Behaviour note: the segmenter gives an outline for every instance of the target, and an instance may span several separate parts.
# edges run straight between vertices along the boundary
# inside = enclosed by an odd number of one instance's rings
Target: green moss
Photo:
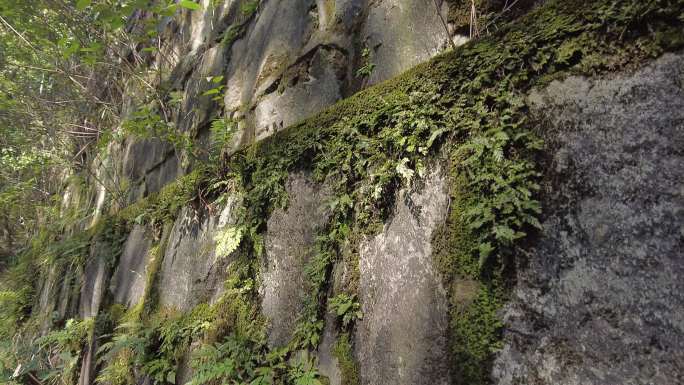
[[[158,302],[158,288],[159,272],[161,268],[168,240],[174,223],[168,220],[163,226],[161,238],[158,243],[151,247],[148,252],[149,256],[146,268],[146,280],[145,289],[141,301],[144,310],[148,315],[155,310]]]
[[[122,209],[116,216],[127,223],[156,224],[160,225],[166,222],[175,220],[181,208],[186,205],[197,197],[201,188],[209,179],[208,169],[200,167],[188,174],[165,186],[162,190],[136,202]]]
[[[347,333],[341,333],[338,338],[332,352],[334,357],[337,359],[341,374],[341,385],[360,385],[360,378],[358,370],[358,365],[353,356],[353,352],[349,334]]]

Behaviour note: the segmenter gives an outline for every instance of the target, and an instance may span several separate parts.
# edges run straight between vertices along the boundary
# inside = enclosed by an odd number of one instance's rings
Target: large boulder
[[[639,71],[592,79],[571,77],[532,93],[529,99],[536,115],[542,121],[550,159],[545,177],[543,231],[520,270],[513,300],[505,314],[505,345],[495,364],[493,375],[496,384],[676,384],[684,381],[684,194],[684,55],[667,54]]]

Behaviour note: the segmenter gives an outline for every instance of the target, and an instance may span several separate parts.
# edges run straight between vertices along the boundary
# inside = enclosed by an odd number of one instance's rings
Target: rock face
[[[100,248],[108,246],[97,242],[90,248],[91,257],[85,268],[83,281],[81,285],[79,312],[81,318],[93,317],[98,314],[110,273],[110,269],[107,264],[107,261]]]
[[[357,324],[356,343],[356,352],[363,384],[434,384],[445,385],[450,383],[448,361],[447,334],[448,322],[446,294],[441,284],[441,279],[433,267],[431,239],[433,231],[445,220],[449,201],[446,180],[438,167],[427,177],[423,187],[411,192],[404,190],[400,192],[392,217],[381,233],[363,243],[360,252],[360,297],[364,318]]]
[[[261,1],[254,12],[244,10],[244,2],[202,0],[202,11],[183,11],[176,17],[168,19],[162,29],[166,44],[155,60],[163,72],[163,77],[176,89],[182,90],[184,97],[174,115],[177,127],[186,132],[200,132],[219,107],[207,96],[200,96],[203,92],[219,84],[224,86],[225,115],[233,118],[240,123],[234,138],[236,146],[269,136],[275,132],[313,114],[368,85],[388,79],[437,54],[447,46],[450,36],[441,23],[439,15],[446,18],[448,11],[447,2],[426,2],[419,0],[383,0],[371,2],[356,0],[325,1],[321,0]],[[374,68],[369,75],[356,75],[357,69],[367,65]],[[223,76],[224,80],[215,85],[206,79],[213,76]]]
[[[128,236],[121,256],[117,267],[113,274],[110,289],[114,301],[125,305],[129,307],[136,305],[142,297],[145,290],[146,282],[146,267],[149,257],[148,253],[152,243],[150,236],[142,225],[136,225]]]
[[[159,301],[162,306],[171,307],[185,311],[203,302],[210,302],[215,299],[221,294],[223,287],[223,280],[226,275],[226,267],[230,260],[230,255],[216,255],[216,237],[219,231],[230,225],[234,224],[236,211],[241,201],[236,197],[231,195],[226,206],[220,213],[212,214],[197,211],[189,207],[184,208],[176,221],[170,234],[161,269],[158,289],[159,293]]]
[[[324,205],[330,194],[326,189],[312,182],[303,174],[292,175],[286,184],[289,200],[287,208],[276,210],[268,220],[265,242],[265,260],[262,266],[262,285],[260,289],[262,313],[270,320],[268,339],[270,346],[285,346],[291,339],[297,319],[302,309],[306,287],[304,266],[313,255],[315,238],[326,223],[329,215]]]
[[[545,134],[551,158],[546,175],[547,184],[544,199],[543,233],[529,254],[529,259],[520,272],[514,298],[506,312],[505,346],[495,364],[493,375],[496,384],[671,384],[684,382],[684,185],[684,56],[668,54],[638,72],[595,80],[573,77],[554,83],[529,97],[537,115],[546,121]]]

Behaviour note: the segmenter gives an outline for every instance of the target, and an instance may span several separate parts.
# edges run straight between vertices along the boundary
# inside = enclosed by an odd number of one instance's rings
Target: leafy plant
[[[201,9],[201,4],[194,2],[196,1],[188,0],[180,0],[178,3],[179,6],[192,11]]]
[[[357,77],[367,77],[371,75],[376,65],[370,61],[371,52],[369,48],[365,47],[362,52],[361,57],[362,55],[362,61],[363,63],[361,67],[357,69],[356,74]]]
[[[296,348],[305,349],[316,349],[320,341],[322,332],[324,327],[324,321],[320,320],[316,317],[312,317],[312,318],[298,322],[292,341],[292,346]]]
[[[218,230],[214,239],[216,243],[216,248],[215,252],[217,257],[222,258],[229,256],[232,253],[238,248],[242,239],[244,230],[242,227],[229,226],[224,229]]]
[[[222,91],[225,87],[225,85],[220,84],[224,78],[224,76],[213,76],[206,79],[214,86],[201,94],[204,96],[212,96],[212,100],[217,101],[222,101],[224,97]]]
[[[243,15],[248,16],[252,15],[257,10],[260,3],[260,1],[258,0],[248,0],[246,1],[245,1],[241,4],[240,9]]]
[[[44,367],[46,371],[45,377],[50,380],[68,383],[75,381],[78,370],[78,365],[82,349],[87,342],[87,338],[93,332],[94,320],[91,318],[83,320],[68,319],[64,328],[52,331],[36,341],[44,355],[38,355],[42,360],[37,367]]]
[[[345,293],[341,293],[331,299],[330,300],[328,305],[330,311],[335,313],[336,315],[341,321],[344,328],[348,328],[352,323],[359,319],[362,319],[363,315],[360,304],[354,294],[350,295]]]
[[[233,120],[226,117],[220,117],[213,120],[210,127],[211,142],[210,155],[210,162],[217,163],[222,152],[227,146],[231,144],[232,139],[237,129],[237,123]]]

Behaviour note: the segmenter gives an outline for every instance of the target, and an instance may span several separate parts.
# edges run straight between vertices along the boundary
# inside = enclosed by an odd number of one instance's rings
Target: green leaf
[[[176,375],[175,371],[170,371],[168,374],[167,372],[166,381],[172,384],[175,384],[176,380]]]
[[[230,227],[221,231],[216,235],[214,239],[217,244],[216,247],[216,253],[217,257],[225,257],[229,255],[236,250],[239,246],[243,236],[244,228],[242,227]]]
[[[79,10],[83,10],[87,7],[91,5],[92,0],[78,0],[76,3],[76,8]]]
[[[347,302],[340,304],[337,310],[337,315],[340,316],[344,315],[349,309],[352,305],[352,304],[351,300],[350,302]]]
[[[197,10],[201,9],[201,5],[193,1],[187,0],[182,0],[177,4],[180,6],[187,9],[192,10]]]
[[[413,170],[407,166],[409,159],[407,158],[403,158],[399,163],[396,168],[396,170],[399,174],[401,177],[405,179],[407,183],[411,183],[410,182],[414,174]]]
[[[490,257],[491,253],[494,249],[490,242],[485,242],[487,243],[481,243],[479,246],[479,267],[482,268]]]
[[[447,131],[447,130],[443,128],[437,130],[432,133],[425,146],[427,149],[431,148],[435,140],[440,136]]]
[[[207,96],[217,94],[219,93],[219,90],[215,88],[209,90],[204,92],[202,95],[203,96]]]
[[[507,226],[504,225],[494,226],[494,234],[497,240],[505,242],[509,242],[515,240],[516,238],[516,234],[513,229]]]

